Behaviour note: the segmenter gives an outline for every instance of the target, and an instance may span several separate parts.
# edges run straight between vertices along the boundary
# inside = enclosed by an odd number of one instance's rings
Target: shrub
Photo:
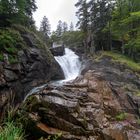
[[[6,51],[11,54],[15,54],[19,51],[14,47],[8,47],[4,49],[6,50]]]
[[[8,59],[10,63],[11,64],[18,63],[18,60],[17,56],[15,56],[9,55],[9,59]]]
[[[121,121],[125,120],[127,116],[127,113],[122,112],[116,116],[116,120]]]
[[[22,38],[18,31],[13,30],[9,29],[4,29],[6,30],[0,30],[0,50],[6,50],[4,49],[9,48],[18,47],[16,48],[24,47],[24,43]]]

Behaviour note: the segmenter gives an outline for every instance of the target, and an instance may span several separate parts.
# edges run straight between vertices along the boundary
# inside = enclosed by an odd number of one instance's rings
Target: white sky
[[[75,15],[76,10],[75,6],[74,6],[77,1],[78,0],[36,0],[38,8],[37,10],[34,14],[34,18],[36,22],[36,26],[39,27],[40,25],[40,21],[42,20],[43,16],[46,16],[49,20],[51,25],[51,29],[54,30],[56,30],[56,26],[57,26],[59,20],[62,20],[64,23],[64,21],[68,23],[69,25],[71,21],[72,23],[73,21],[74,25],[75,25],[77,21],[77,19]]]

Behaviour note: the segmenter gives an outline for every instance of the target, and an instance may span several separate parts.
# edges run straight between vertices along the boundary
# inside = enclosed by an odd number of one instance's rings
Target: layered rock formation
[[[24,110],[29,121],[29,125],[32,121],[32,127],[28,126],[28,132],[30,132],[30,136],[35,139],[41,137],[47,138],[49,134],[50,135],[56,135],[60,134],[60,139],[65,140],[139,140],[140,132],[139,125],[137,121],[139,113],[137,115],[138,108],[132,104],[132,101],[135,102],[135,100],[130,99],[126,93],[125,95],[125,90],[121,88],[117,89],[114,89],[113,85],[112,85],[104,79],[102,73],[93,70],[89,70],[82,76],[80,76],[72,82],[68,83],[63,86],[47,85],[41,88],[36,92],[32,95],[27,98],[23,105],[24,106]]]

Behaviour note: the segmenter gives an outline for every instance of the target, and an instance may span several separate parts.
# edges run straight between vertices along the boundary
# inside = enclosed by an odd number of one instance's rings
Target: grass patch
[[[9,28],[5,28],[7,29],[0,30],[0,50],[5,50],[5,48],[12,48],[17,47],[18,49],[23,48],[24,44],[25,45],[21,36],[19,32]]]
[[[140,91],[137,91],[136,94],[136,96],[140,97]]]
[[[11,102],[9,102],[3,115],[5,115],[1,118],[4,118],[0,121],[3,121],[0,123],[2,123],[0,127],[0,140],[25,140],[25,135],[24,131],[23,126],[20,122],[19,124],[18,122],[14,117],[18,108],[18,105],[17,107],[13,107],[10,103]],[[15,98],[14,95],[11,94],[9,98],[9,101],[13,102],[14,98]]]
[[[137,122],[140,126],[140,117],[137,121]]]
[[[122,112],[116,116],[116,120],[118,121],[122,121],[126,119],[127,115],[127,113]]]
[[[24,140],[24,134],[23,130],[21,126],[20,127],[15,125],[15,122],[6,122],[3,128],[1,128],[0,136],[0,140]]]
[[[112,58],[112,61],[122,63],[120,64],[125,64],[127,66],[132,70],[136,72],[140,72],[140,63],[137,63],[135,62],[131,59],[126,56],[125,56],[121,54],[116,53],[107,51],[103,51],[105,52],[102,52],[100,56],[96,58],[96,60],[100,60],[103,56],[108,56]]]
[[[42,137],[43,138],[38,139],[41,140],[60,140],[62,135],[62,133],[59,133],[53,136],[48,136],[47,139]]]

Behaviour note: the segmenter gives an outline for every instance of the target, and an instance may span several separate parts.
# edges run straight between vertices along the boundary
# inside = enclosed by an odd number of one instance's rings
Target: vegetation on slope
[[[140,73],[140,64],[135,62],[134,60],[128,57],[121,54],[109,51],[103,51],[103,53],[102,51],[100,55],[96,57],[96,60],[100,60],[100,59],[105,57],[103,56],[107,56],[110,57],[113,62],[117,62],[121,64],[123,64],[135,72],[136,72]]]

